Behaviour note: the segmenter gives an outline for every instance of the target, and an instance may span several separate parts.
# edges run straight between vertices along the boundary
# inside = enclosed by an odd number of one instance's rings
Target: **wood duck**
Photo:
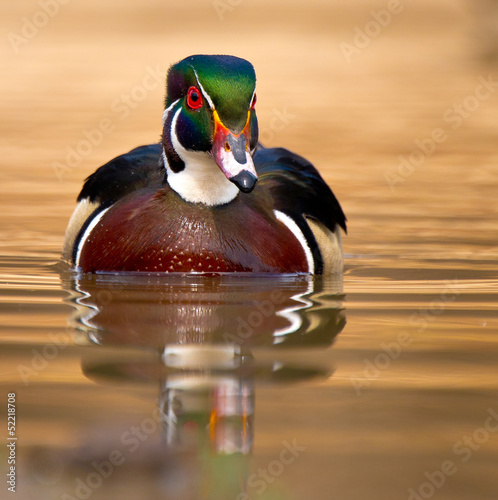
[[[346,231],[346,218],[335,196],[314,167],[303,158],[283,148],[265,148],[258,143],[258,124],[256,116],[256,78],[253,66],[247,60],[227,55],[194,55],[183,60],[169,68],[161,143],[137,148],[110,161],[87,178],[66,231],[62,259],[84,272],[208,273],[213,274],[232,272],[310,274],[334,274],[342,271],[343,259],[340,229]]]

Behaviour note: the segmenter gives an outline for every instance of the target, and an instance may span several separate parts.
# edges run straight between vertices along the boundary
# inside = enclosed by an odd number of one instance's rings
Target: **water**
[[[212,4],[196,4],[200,18],[192,17],[191,5],[168,6],[169,30],[165,30],[164,5],[151,1],[106,8],[95,2],[69,4],[16,53],[10,46],[1,56],[9,68],[0,85],[7,99],[3,122],[0,194],[0,274],[2,326],[0,330],[1,436],[5,444],[9,394],[15,394],[16,499],[286,499],[393,499],[496,500],[498,496],[498,313],[497,219],[498,157],[496,150],[497,93],[491,91],[484,101],[474,97],[483,78],[498,81],[488,11],[482,25],[468,2],[423,2],[408,7],[348,63],[340,49],[385,3],[365,0],[349,8],[338,2],[317,2],[305,8],[280,4],[241,4],[220,18]],[[64,230],[83,179],[112,156],[158,137],[163,84],[151,85],[143,99],[139,89],[147,73],[194,52],[226,52],[226,40],[231,40],[231,52],[251,59],[258,73],[258,114],[266,143],[286,146],[312,160],[333,188],[349,219],[344,277],[335,281],[298,277],[153,277],[81,276],[58,263]],[[79,160],[62,168],[68,149],[76,147],[106,117],[115,128]],[[30,19],[40,6],[30,2],[9,7],[2,22],[6,32],[20,32],[24,15]],[[10,449],[2,445],[0,469],[6,475]],[[121,95],[133,92],[140,97],[125,109]],[[463,105],[466,117],[457,125],[454,105]],[[0,498],[10,498],[6,482],[0,487]],[[277,37],[274,24],[276,16],[284,15]],[[492,1],[479,4],[490,10]]]

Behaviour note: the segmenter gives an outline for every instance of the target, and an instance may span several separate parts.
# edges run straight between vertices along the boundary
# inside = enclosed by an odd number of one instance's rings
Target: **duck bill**
[[[211,151],[212,156],[216,163],[228,180],[234,183],[242,192],[247,193],[252,191],[256,183],[258,178],[248,144],[249,130],[249,113],[248,119],[244,128],[239,134],[232,133],[220,120],[216,110],[214,110],[215,131],[213,145]]]

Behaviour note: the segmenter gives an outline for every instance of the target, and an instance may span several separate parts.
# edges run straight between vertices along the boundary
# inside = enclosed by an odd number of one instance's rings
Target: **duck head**
[[[253,66],[247,61],[238,57],[222,55],[195,55],[187,58],[169,68],[167,80],[167,92],[163,122],[162,146],[168,184],[186,201],[211,205],[225,204],[234,199],[240,191],[247,193],[253,189],[257,181],[257,175],[252,158],[258,139],[258,127],[255,109],[256,96],[255,92],[256,78]]]

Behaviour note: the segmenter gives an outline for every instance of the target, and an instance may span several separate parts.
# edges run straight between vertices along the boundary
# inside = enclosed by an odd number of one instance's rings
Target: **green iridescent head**
[[[235,133],[239,133],[245,125],[247,120],[247,111],[250,109],[256,86],[256,76],[252,64],[245,60],[234,56],[224,55],[195,55],[184,59],[170,68],[168,73],[167,86],[166,107],[170,106],[174,101],[187,95],[188,90],[191,86],[200,87],[201,92],[205,95],[208,106],[214,106],[222,122]]]
[[[243,191],[249,192],[253,187],[257,179],[251,156],[257,144],[258,134],[257,118],[254,107],[256,99],[255,93],[256,77],[253,66],[247,60],[227,55],[195,55],[186,58],[171,67],[168,72],[163,131],[163,145],[168,165],[174,173],[184,169],[187,152],[205,152],[210,154],[227,179],[233,182]]]

